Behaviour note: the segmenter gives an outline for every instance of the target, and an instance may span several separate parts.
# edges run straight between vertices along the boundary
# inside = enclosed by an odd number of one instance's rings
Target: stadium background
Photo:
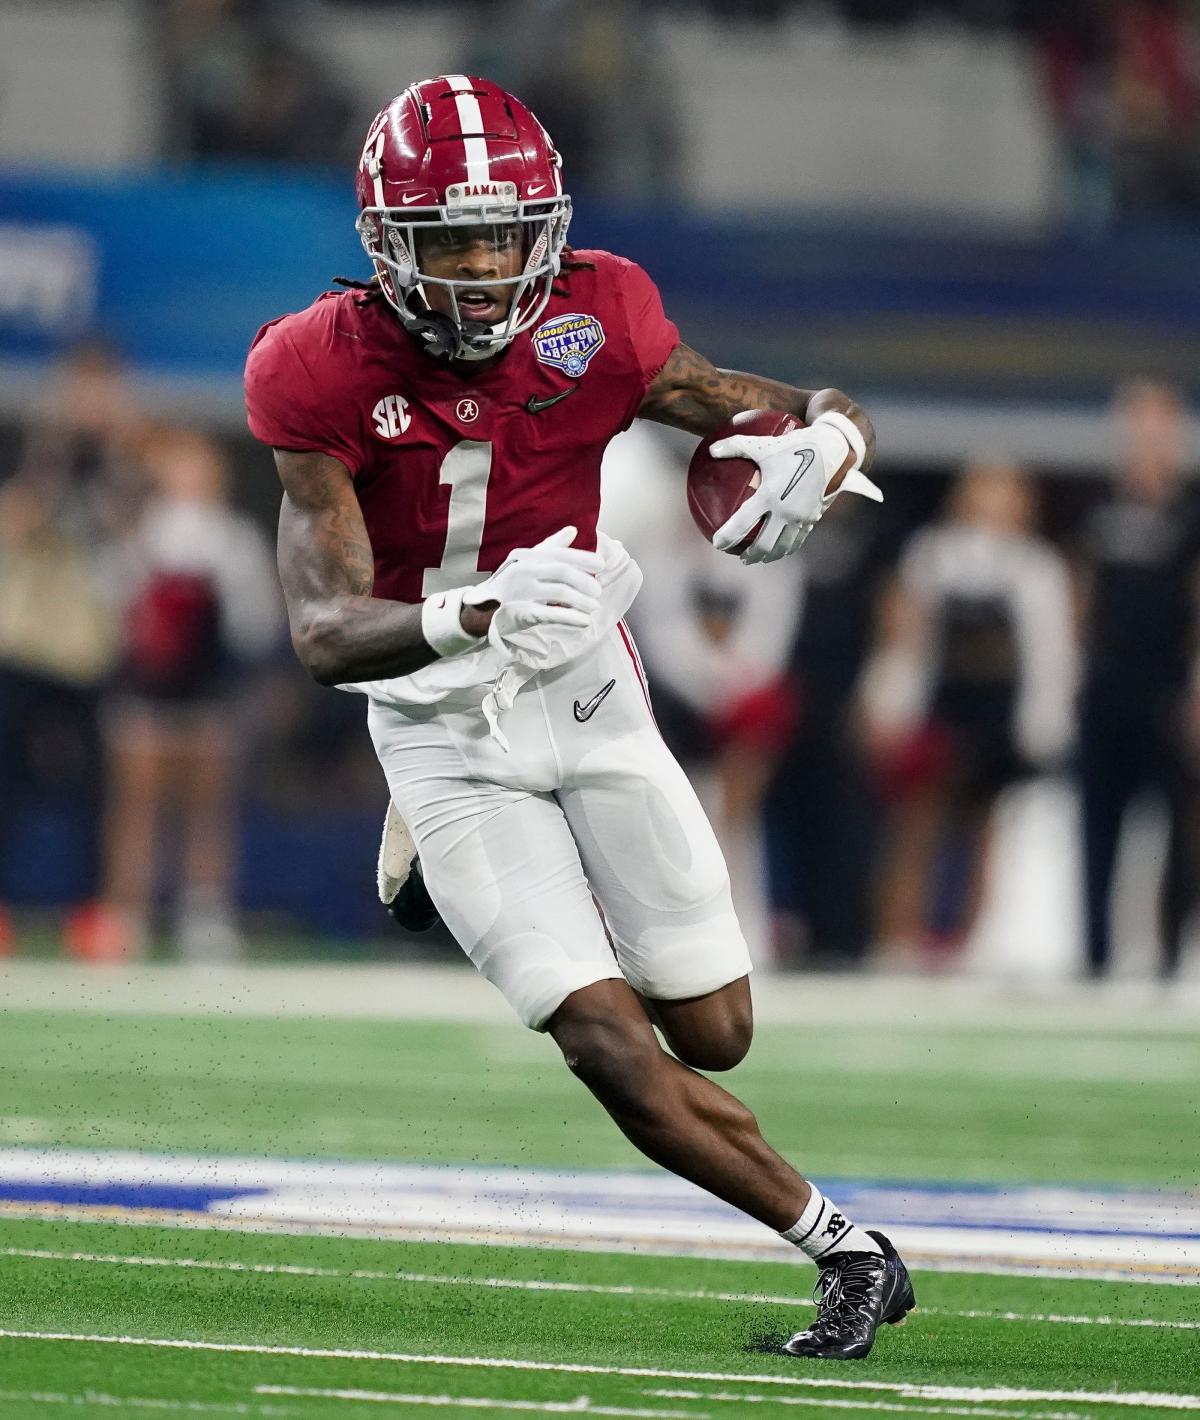
[[[146,443],[200,430],[227,460],[232,500],[269,533],[278,491],[265,455],[244,432],[238,376],[249,338],[276,313],[301,307],[336,274],[362,274],[348,173],[374,108],[410,75],[464,68],[492,73],[530,98],[566,153],[577,241],[627,253],[650,269],[686,339],[722,364],[853,390],[875,415],[888,491],[883,517],[845,520],[857,540],[847,560],[778,588],[785,607],[775,645],[738,647],[737,681],[776,690],[782,670],[791,681],[768,707],[739,704],[711,680],[702,650],[689,662],[677,645],[708,636],[711,649],[750,613],[729,571],[696,565],[691,605],[671,604],[671,634],[644,646],[667,728],[724,824],[762,963],[857,965],[893,948],[893,964],[1071,976],[1082,959],[1073,770],[1078,726],[1036,767],[1046,772],[1002,795],[990,902],[978,931],[955,928],[954,865],[933,868],[921,942],[888,941],[874,908],[888,851],[888,766],[867,750],[861,725],[861,677],[876,638],[879,599],[913,531],[937,517],[950,480],[970,461],[1021,464],[1035,484],[1034,523],[1069,559],[1124,443],[1108,409],[1114,388],[1133,375],[1170,380],[1186,397],[1200,369],[1195,16],[1187,5],[137,3],[133,0],[1,5],[4,123],[0,125],[0,478],[57,458],[59,501],[46,516],[70,551],[83,551],[73,571],[113,602],[111,565],[124,540],[137,534],[133,513],[96,518],[95,481],[113,480],[118,506],[146,496]],[[388,940],[367,888],[382,789],[361,730],[361,704],[306,685],[275,625],[240,642],[239,682],[224,689],[237,823],[218,831],[234,842],[236,915],[201,906],[188,932],[188,874],[167,842],[153,880],[132,885],[103,866],[121,726],[121,635],[128,637],[128,587],[85,670],[70,669],[90,706],[55,718],[53,688],[8,717],[0,895],[9,908],[5,941],[55,951],[61,926],[85,954],[113,947],[80,905],[140,895],[154,902],[141,942],[169,957],[183,939],[195,953],[448,950]],[[1143,974],[1153,969],[1155,880],[1164,856],[1162,822],[1134,815],[1118,900],[1117,969]],[[609,500],[652,579],[663,499],[646,507],[625,492],[628,479]],[[36,659],[37,624],[7,628],[3,665],[23,678]],[[104,341],[109,374],[62,373],[62,360],[88,340]],[[96,449],[47,452],[38,434],[100,444],[100,461],[122,465],[91,478]],[[687,454],[669,441],[629,452],[645,464]],[[762,801],[769,803],[767,885],[758,884]],[[87,507],[61,484],[93,478]],[[837,763],[841,788],[818,782],[820,763]],[[39,599],[51,641],[56,593]],[[109,408],[108,425],[85,411],[89,400]]]
[[[449,1407],[692,1417],[867,1411],[1095,1420],[1198,1409],[1200,956],[1195,939],[1200,679],[1193,674],[1200,329],[1200,9],[1185,0],[604,0],[0,0],[0,1417],[17,1420],[73,1409],[353,1418]],[[372,892],[384,793],[357,699],[311,685],[288,648],[269,556],[278,480],[243,425],[240,367],[258,325],[366,266],[353,230],[352,168],[369,117],[416,76],[485,72],[530,100],[564,152],[577,244],[613,247],[649,269],[685,339],[721,364],[851,390],[876,418],[885,505],[840,499],[798,559],[754,570],[707,550],[683,510],[684,441],[637,426],[606,466],[605,517],[646,568],[637,629],[661,721],[718,824],[755,954],[756,1045],[729,1081],[776,1146],[858,1218],[884,1226],[916,1269],[921,1312],[851,1371],[784,1363],[766,1344],[806,1320],[811,1272],[767,1231],[646,1165],[537,1035],[522,1030],[441,932],[408,938],[390,926]],[[1088,968],[1081,784],[1130,790],[1116,869],[1111,961]],[[1167,981],[1157,904],[1164,886],[1183,956]]]

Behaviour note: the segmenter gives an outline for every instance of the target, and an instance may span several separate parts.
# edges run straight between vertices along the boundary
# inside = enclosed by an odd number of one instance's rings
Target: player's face
[[[458,285],[456,292],[460,318],[494,326],[505,319],[512,303],[516,281],[524,263],[524,243],[520,224],[462,227],[439,226],[416,234],[416,258],[421,273],[435,278],[463,283],[486,283],[511,280],[513,285],[480,285],[478,289]],[[430,281],[424,288],[425,299],[433,310],[453,316],[453,301],[449,290]]]

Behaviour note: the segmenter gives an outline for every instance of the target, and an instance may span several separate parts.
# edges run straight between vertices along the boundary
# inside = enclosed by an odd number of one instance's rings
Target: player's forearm
[[[714,383],[712,393],[703,403],[694,400],[689,410],[690,422],[678,424],[702,437],[714,431],[743,409],[776,409],[793,413],[810,425],[821,413],[836,412],[846,415],[863,435],[866,451],[862,465],[863,471],[868,471],[874,461],[875,437],[873,425],[861,407],[845,393],[832,387],[812,392],[761,376],[734,371],[716,370],[717,379]]]
[[[867,452],[861,468],[869,470],[875,455],[875,434],[871,422],[858,403],[837,389],[805,390],[756,374],[719,369],[701,355],[683,344],[677,347],[647,393],[640,410],[641,416],[689,431],[701,437],[710,434],[742,410],[759,408],[783,410],[811,423],[822,413],[839,412],[850,418],[862,434]]]
[[[714,369],[712,375],[702,383],[672,391],[649,411],[651,417],[702,437],[712,432],[742,410],[759,408],[784,410],[804,419],[811,392],[796,389],[777,381],[732,371]]]
[[[337,685],[408,674],[432,662],[438,655],[424,633],[421,606],[373,597],[374,563],[371,546],[349,475],[340,461],[319,453],[276,450],[276,461],[285,489],[280,511],[277,563],[288,609],[292,643],[301,663],[320,684]],[[469,636],[486,635],[492,613],[483,606],[463,606],[458,623]]]
[[[291,615],[292,641],[299,659],[315,680],[324,685],[348,684],[409,674],[439,658],[437,652],[427,643],[422,628],[422,606],[359,595],[342,595],[304,604]],[[463,606],[461,616],[463,630],[474,637],[487,634],[491,612],[480,607]]]
[[[420,607],[365,596],[345,595],[303,605],[291,618],[292,644],[300,661],[317,682],[326,686],[406,675],[428,664],[437,657],[422,635]]]

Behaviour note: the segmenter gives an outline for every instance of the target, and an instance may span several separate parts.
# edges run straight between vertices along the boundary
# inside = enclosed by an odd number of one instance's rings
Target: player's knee
[[[746,1058],[746,1053],[750,1047],[750,1041],[703,1041],[674,1053],[687,1065],[704,1071],[719,1072],[741,1064]]]
[[[695,1069],[716,1072],[732,1069],[746,1057],[753,1039],[753,1014],[748,993],[744,998],[734,997],[708,1003],[711,1007],[703,1017],[690,1019],[682,1030],[679,1021],[663,1020],[664,1031],[672,1050],[681,1061]]]
[[[723,1023],[721,1028],[707,1033],[698,1039],[670,1040],[673,1051],[681,1061],[695,1069],[711,1072],[719,1072],[732,1069],[744,1059],[751,1045],[753,1033],[752,1019],[747,1016]]]
[[[568,1067],[602,1102],[625,1108],[645,1108],[654,1094],[654,1082],[663,1054],[648,1024],[642,1029],[623,1020],[584,1020],[562,1025],[554,1034]]]

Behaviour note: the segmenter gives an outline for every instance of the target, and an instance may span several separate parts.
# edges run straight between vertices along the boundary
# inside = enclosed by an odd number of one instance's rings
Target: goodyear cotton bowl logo
[[[602,326],[594,316],[586,314],[565,314],[543,323],[534,333],[532,340],[538,361],[555,367],[576,378],[584,373],[591,359],[604,343],[605,338]]]

